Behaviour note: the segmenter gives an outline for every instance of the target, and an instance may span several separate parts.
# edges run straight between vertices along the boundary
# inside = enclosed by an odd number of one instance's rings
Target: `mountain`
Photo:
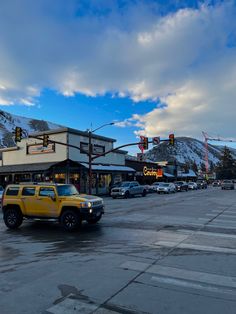
[[[62,126],[49,122],[42,120],[33,119],[19,116],[11,114],[7,112],[0,110],[0,147],[8,147],[13,146],[15,145],[14,138],[13,134],[12,133],[16,126],[18,126],[25,130],[29,133],[33,133],[39,131],[44,131],[52,129],[54,129],[62,127]]]
[[[194,162],[199,166],[205,163],[205,144],[202,142],[196,139],[188,137],[178,137],[175,141],[175,146],[170,146],[168,142],[163,142],[157,146],[154,147],[145,153],[145,158],[156,162],[159,161],[172,161],[175,159],[182,164],[190,164]],[[219,146],[208,144],[208,156],[209,164],[213,163],[213,166],[217,164],[220,156],[224,147],[223,146]],[[230,148],[232,155],[236,160],[236,149]]]

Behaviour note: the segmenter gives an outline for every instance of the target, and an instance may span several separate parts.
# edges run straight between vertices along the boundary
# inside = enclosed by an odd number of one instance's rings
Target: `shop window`
[[[19,189],[19,187],[9,187],[6,192],[6,195],[14,196],[18,195]]]
[[[58,183],[65,183],[65,173],[59,173],[55,174],[55,182]]]
[[[35,188],[31,187],[24,187],[22,191],[22,195],[25,196],[34,196],[35,194]]]

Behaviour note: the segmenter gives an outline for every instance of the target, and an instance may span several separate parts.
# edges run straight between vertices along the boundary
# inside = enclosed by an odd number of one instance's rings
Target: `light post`
[[[91,195],[92,191],[92,159],[93,151],[92,138],[92,134],[96,131],[106,126],[112,125],[116,124],[113,122],[109,122],[111,123],[107,123],[93,130],[90,129],[88,132],[88,137],[89,141],[88,148],[89,168],[89,189],[88,194]]]

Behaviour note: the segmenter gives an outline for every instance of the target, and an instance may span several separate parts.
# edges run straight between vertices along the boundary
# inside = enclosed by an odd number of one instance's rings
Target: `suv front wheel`
[[[65,210],[61,216],[61,223],[63,227],[66,231],[73,231],[77,229],[81,223],[81,221],[78,214],[75,211],[71,210]]]
[[[6,226],[10,229],[15,229],[19,227],[22,223],[23,219],[22,214],[18,209],[14,208],[8,208],[4,213],[4,221]]]

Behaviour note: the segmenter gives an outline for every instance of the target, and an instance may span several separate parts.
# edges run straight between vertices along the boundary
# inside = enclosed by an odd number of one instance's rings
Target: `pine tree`
[[[229,149],[225,146],[216,169],[217,178],[222,179],[232,179],[235,177],[236,171],[236,165],[231,153]]]

